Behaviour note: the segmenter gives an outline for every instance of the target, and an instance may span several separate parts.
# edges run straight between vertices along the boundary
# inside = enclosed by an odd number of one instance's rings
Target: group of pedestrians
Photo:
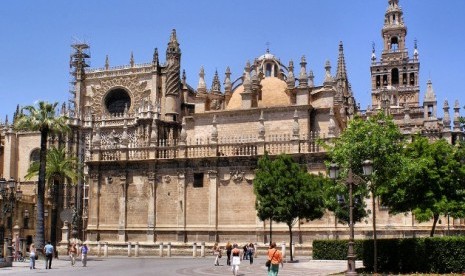
[[[226,261],[226,265],[231,266],[231,270],[234,276],[238,275],[239,267],[242,260],[249,260],[252,265],[255,253],[255,247],[253,243],[248,243],[242,247],[242,252],[236,243],[232,244],[228,242],[225,247],[227,260]],[[276,243],[272,242],[269,247],[267,255],[267,260],[269,261],[268,272],[268,276],[277,276],[279,269],[279,265],[283,266],[282,252],[276,248]],[[214,265],[219,267],[219,260],[222,256],[222,248],[216,242],[212,249],[213,255],[215,256]]]
[[[87,245],[85,243],[79,247],[77,243],[71,243],[68,249],[68,255],[70,256],[71,264],[73,267],[76,261],[76,257],[81,256],[82,265],[86,268],[87,262],[87,255],[89,250]],[[51,269],[52,263],[52,258],[53,260],[55,250],[53,246],[49,240],[44,247],[43,252],[45,255],[45,269]],[[32,243],[29,248],[30,263],[29,266],[31,270],[36,269],[35,262],[38,258],[38,253],[34,243]]]
[[[87,245],[85,243],[81,246],[79,248],[79,246],[76,242],[72,242],[74,243],[71,243],[68,249],[68,254],[70,257],[72,267],[73,266],[74,266],[76,262],[76,258],[82,257],[81,258],[83,268],[84,267],[86,267],[87,263],[87,255],[89,250]]]

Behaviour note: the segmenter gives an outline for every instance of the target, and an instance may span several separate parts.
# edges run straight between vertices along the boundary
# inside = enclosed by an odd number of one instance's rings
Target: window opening
[[[397,68],[393,68],[391,72],[391,83],[394,87],[394,85],[398,85],[399,83],[399,72]]]
[[[204,173],[194,173],[194,182],[193,187],[195,188],[199,188],[203,187],[203,185]]]

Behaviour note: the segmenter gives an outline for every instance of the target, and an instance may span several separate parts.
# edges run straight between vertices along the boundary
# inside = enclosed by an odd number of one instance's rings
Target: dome
[[[269,53],[268,51],[267,53],[266,53],[262,55],[258,58],[259,61],[266,60],[277,60],[277,59],[274,55]]]
[[[287,85],[285,81],[275,77],[269,77],[261,80],[262,91],[262,95],[261,100],[258,101],[258,107],[286,106],[291,105],[290,98],[286,92]],[[234,90],[231,98],[226,108],[227,110],[240,109],[242,108],[242,99],[241,94],[244,90],[243,84]]]

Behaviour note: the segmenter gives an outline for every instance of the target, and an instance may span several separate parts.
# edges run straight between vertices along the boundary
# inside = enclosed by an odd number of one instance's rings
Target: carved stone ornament
[[[171,182],[171,177],[169,175],[165,175],[164,177],[163,175],[163,181],[168,184],[169,183]]]
[[[156,173],[154,172],[147,172],[148,180],[150,181],[154,181],[156,176]]]
[[[237,184],[243,182],[244,180],[249,184],[251,184],[253,181],[254,177],[253,173],[245,173],[244,171],[238,169],[230,171],[229,175],[227,174],[224,176],[229,178],[224,178],[219,180],[221,184],[226,185],[230,183],[232,181]]]
[[[150,91],[147,87],[147,82],[145,81],[139,83],[138,79],[135,75],[130,77],[122,77],[105,80],[100,81],[100,86],[92,85],[91,87],[93,95],[89,97],[95,113],[95,115],[100,116],[104,113],[108,115],[108,111],[104,105],[104,99],[106,94],[111,90],[115,88],[121,87],[126,89],[131,98],[132,103],[139,103],[142,98],[146,98],[150,93]],[[130,112],[134,108],[134,104],[132,104],[130,108]]]

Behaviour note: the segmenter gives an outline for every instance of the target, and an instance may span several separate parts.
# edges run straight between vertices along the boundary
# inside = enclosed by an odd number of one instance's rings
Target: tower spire
[[[205,75],[203,66],[202,66],[199,73],[199,80],[197,90],[200,93],[206,93],[206,85],[204,77]]]
[[[216,69],[215,74],[212,82],[211,91],[211,92],[216,93],[221,93],[221,85],[219,79],[218,72]]]
[[[347,79],[346,65],[345,60],[342,41],[340,41],[339,46],[339,52],[337,68],[337,73],[336,77],[339,81],[340,80],[346,81]]]
[[[173,29],[171,34],[169,43],[168,44],[167,54],[170,53],[179,53],[180,55],[180,50],[179,45],[176,34],[176,30],[174,29]]]

